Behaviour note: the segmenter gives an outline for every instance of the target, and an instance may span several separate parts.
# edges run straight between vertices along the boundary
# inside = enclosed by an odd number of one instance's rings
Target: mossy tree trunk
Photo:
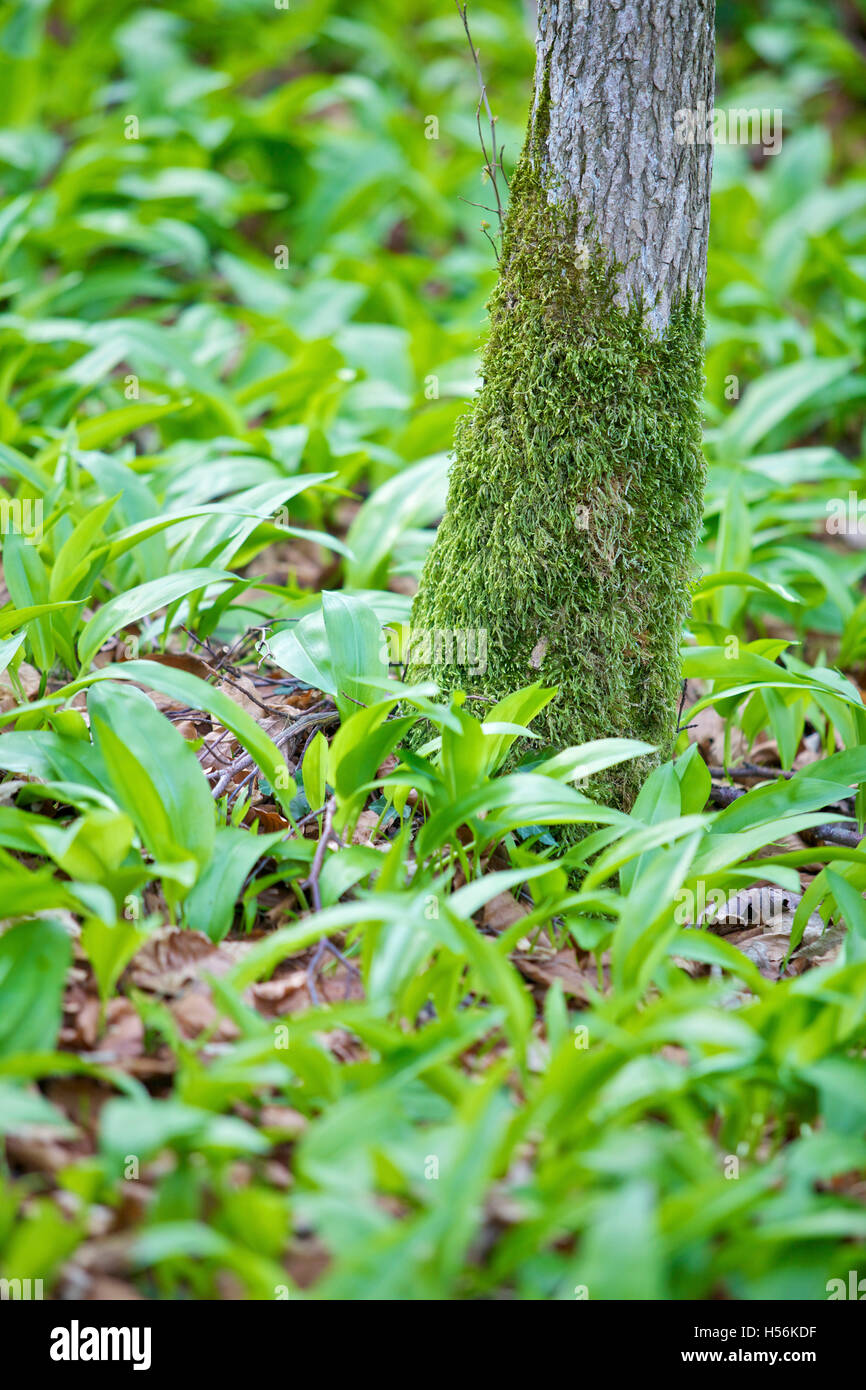
[[[446,513],[426,564],[412,616],[413,646],[422,634],[457,633],[487,631],[487,670],[475,674],[429,657],[429,639],[411,674],[497,700],[533,679],[558,688],[558,696],[532,727],[557,748],[608,735],[641,737],[669,753],[675,732],[681,627],[688,605],[704,480],[699,407],[702,390],[703,317],[712,145],[678,143],[676,112],[713,103],[714,0],[540,0],[535,87],[525,148],[514,174],[482,371],[483,387],[457,429]],[[598,790],[627,805],[645,769],[626,764]],[[446,640],[432,649],[454,651]]]

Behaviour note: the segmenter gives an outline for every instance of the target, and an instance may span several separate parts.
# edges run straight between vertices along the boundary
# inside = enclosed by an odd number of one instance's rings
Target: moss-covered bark
[[[659,332],[642,297],[630,294],[622,307],[622,268],[586,223],[586,214],[542,166],[546,89],[537,94],[528,141],[513,179],[497,287],[490,303],[490,329],[483,355],[482,389],[457,427],[447,509],[425,567],[412,615],[412,631],[487,629],[487,668],[474,676],[454,666],[415,663],[410,676],[497,699],[534,680],[559,688],[557,697],[532,727],[556,748],[610,735],[644,738],[669,755],[676,723],[681,625],[686,613],[702,504],[704,471],[700,433],[703,326],[700,298],[687,287],[673,298],[664,329]],[[629,764],[613,770],[594,791],[628,806],[647,768]]]

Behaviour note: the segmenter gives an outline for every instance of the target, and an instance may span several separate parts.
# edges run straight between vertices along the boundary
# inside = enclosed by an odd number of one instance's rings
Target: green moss
[[[598,243],[577,242],[577,210],[560,197],[554,204],[534,173],[544,116],[543,96],[531,135],[513,179],[498,282],[490,303],[490,329],[483,355],[482,389],[457,427],[447,510],[426,564],[412,614],[412,631],[487,629],[487,669],[474,677],[454,666],[415,663],[411,679],[435,678],[444,690],[459,688],[498,699],[536,679],[559,694],[532,727],[557,748],[602,736],[646,738],[668,757],[674,737],[680,670],[678,651],[701,515],[704,472],[700,430],[703,328],[702,310],[687,296],[676,306],[662,338],[652,336],[640,302],[623,309],[614,302],[620,269]],[[593,792],[627,807],[646,773],[647,765],[627,764],[600,779]]]

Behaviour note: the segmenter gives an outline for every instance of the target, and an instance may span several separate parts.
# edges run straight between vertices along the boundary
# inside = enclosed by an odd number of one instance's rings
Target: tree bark
[[[618,302],[625,305],[628,295],[642,295],[650,307],[649,320],[657,333],[666,327],[674,300],[688,290],[702,298],[706,272],[712,145],[677,143],[678,110],[712,110],[714,87],[714,0],[545,0],[539,5],[535,93],[529,128],[536,126],[540,95],[549,81],[548,127],[540,142],[540,174],[550,175],[578,207],[578,234],[588,234],[593,224],[600,240],[622,268]]]
[[[714,0],[540,0],[535,85],[524,152],[514,173],[482,370],[483,389],[458,425],[446,513],[425,566],[411,620],[412,675],[497,700],[535,680],[559,692],[532,727],[556,748],[612,735],[643,738],[667,757],[675,737],[680,642],[701,519],[704,470],[700,432],[704,289],[712,143],[680,143],[683,110],[712,109]],[[596,793],[628,806],[652,759],[613,770],[596,785]],[[461,649],[486,650],[486,666],[459,669]]]

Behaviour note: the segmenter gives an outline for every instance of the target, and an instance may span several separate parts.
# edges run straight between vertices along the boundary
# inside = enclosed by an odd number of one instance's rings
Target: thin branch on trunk
[[[491,185],[496,205],[495,209],[483,208],[497,216],[501,236],[506,204],[501,194],[498,180],[500,173],[507,189],[508,181],[502,160],[505,151],[497,146],[496,119],[491,110],[479,54],[472,38],[468,17],[468,5],[455,0],[455,4],[466,34],[479,83],[480,95],[476,110],[476,118],[479,140],[484,158],[484,171]],[[498,261],[499,249],[486,224],[482,223],[481,229],[493,247]],[[490,151],[485,139],[482,121],[482,110],[485,114],[490,128]],[[472,206],[484,207],[467,199],[460,199]]]

